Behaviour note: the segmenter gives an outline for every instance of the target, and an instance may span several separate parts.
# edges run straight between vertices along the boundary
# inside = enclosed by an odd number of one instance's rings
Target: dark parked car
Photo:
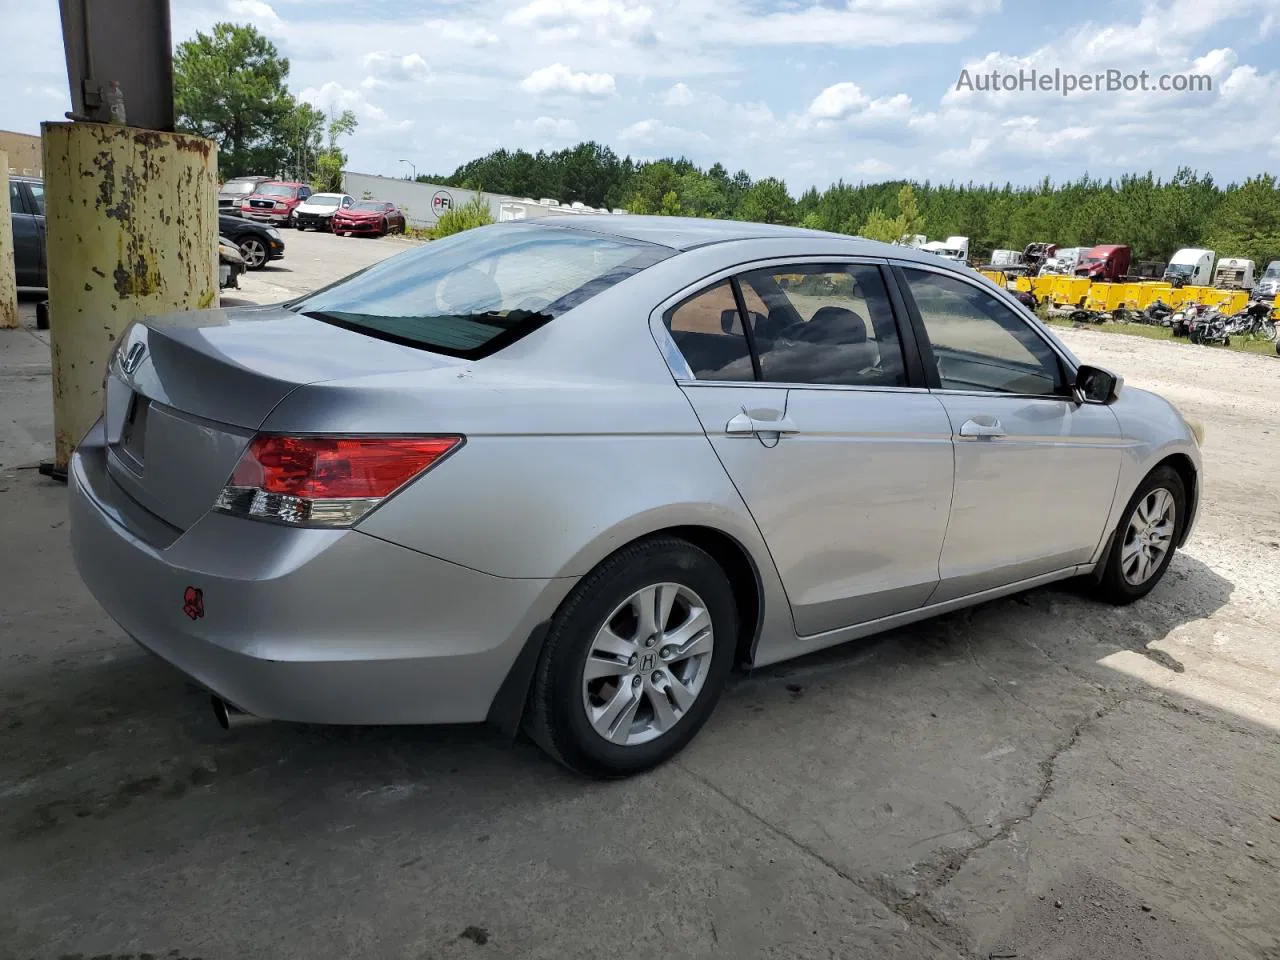
[[[251,270],[261,269],[269,261],[283,258],[285,245],[279,232],[276,228],[238,217],[222,214],[219,218],[219,232],[222,237],[232,242],[240,251],[244,258],[246,267]]]
[[[45,234],[45,209],[43,184],[41,179],[10,175],[9,187],[16,274],[16,283],[19,288],[45,289],[48,285]]]

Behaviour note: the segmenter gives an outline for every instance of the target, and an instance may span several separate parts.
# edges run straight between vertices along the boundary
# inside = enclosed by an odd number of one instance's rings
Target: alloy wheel
[[[620,604],[597,631],[588,651],[582,674],[582,700],[590,726],[601,738],[620,746],[632,746],[653,740],[674,728],[692,707],[702,691],[709,672],[714,645],[712,622],[706,604],[693,590],[681,584],[666,582],[643,587]]]
[[[265,246],[259,239],[251,237],[242,241],[239,248],[245,260],[248,269],[257,269],[263,266],[267,259],[267,252]]]
[[[1172,494],[1163,487],[1156,487],[1138,502],[1130,518],[1121,552],[1120,565],[1125,581],[1135,587],[1145,583],[1159,570],[1164,559],[1172,547],[1176,523],[1176,502]]]

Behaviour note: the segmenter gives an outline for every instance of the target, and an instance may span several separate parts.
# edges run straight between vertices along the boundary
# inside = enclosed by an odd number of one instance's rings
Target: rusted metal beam
[[[103,375],[112,344],[130,322],[146,316],[218,306],[217,266],[216,143],[200,138],[123,126],[77,123],[43,123],[55,445],[54,471],[65,470],[71,451],[101,414]]]
[[[0,150],[0,328],[16,328],[19,324],[16,279],[16,270],[8,173],[8,157],[6,152]]]

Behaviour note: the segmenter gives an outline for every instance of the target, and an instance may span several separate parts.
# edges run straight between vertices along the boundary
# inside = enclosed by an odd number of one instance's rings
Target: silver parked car
[[[674,218],[583,216],[511,222],[476,229],[409,251],[284,305],[189,313],[133,324],[110,356],[103,414],[70,463],[74,553],[85,583],[127,633],[210,690],[222,715],[337,724],[412,724],[493,721],[512,733],[521,725],[554,757],[587,776],[625,776],[658,764],[684,747],[708,718],[734,666],[766,664],[1069,576],[1092,578],[1102,599],[1127,604],[1153,589],[1192,527],[1200,491],[1199,433],[1168,402],[1078,360],[1011,296],[959,265],[903,247],[790,228]]]

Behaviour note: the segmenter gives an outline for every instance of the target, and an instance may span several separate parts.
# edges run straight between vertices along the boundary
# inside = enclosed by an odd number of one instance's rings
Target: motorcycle
[[[1224,346],[1229,345],[1230,339],[1230,333],[1228,329],[1228,319],[1214,308],[1199,314],[1189,325],[1188,336],[1191,342],[1202,345],[1211,345],[1216,344]]]
[[[1164,303],[1162,299],[1156,299],[1138,314],[1137,322],[1160,326],[1170,326],[1170,318],[1176,313],[1172,307]]]
[[[1173,313],[1169,319],[1169,324],[1172,334],[1175,338],[1189,336],[1190,326],[1200,315],[1204,309],[1201,305],[1193,303],[1181,310]]]
[[[1245,308],[1227,319],[1227,335],[1236,335],[1273,342],[1277,340],[1278,332],[1276,323],[1272,318],[1274,303],[1269,300],[1252,300]]]

